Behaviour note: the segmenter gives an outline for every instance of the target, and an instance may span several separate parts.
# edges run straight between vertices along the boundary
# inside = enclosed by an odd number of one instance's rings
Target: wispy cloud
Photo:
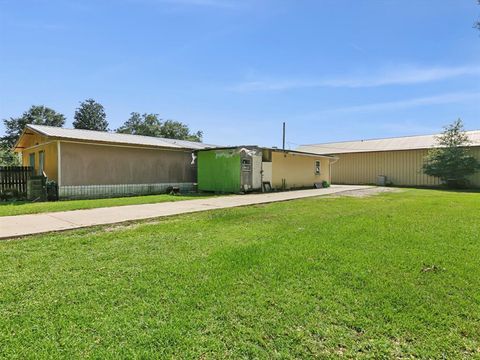
[[[329,109],[314,113],[316,115],[330,113],[346,113],[383,111],[396,110],[432,105],[437,105],[455,103],[462,103],[474,101],[480,102],[480,92],[459,92],[455,93],[449,93],[426,97],[411,98],[397,101],[373,103],[360,105]],[[313,114],[309,114],[311,117]]]
[[[242,7],[242,2],[234,0],[155,0],[156,2],[174,5],[185,6],[211,7],[222,8],[238,8]]]
[[[351,88],[374,87],[393,85],[403,85],[423,83],[436,81],[463,76],[480,76],[480,66],[439,67],[422,68],[407,66],[402,66],[395,69],[392,69],[368,75],[341,77],[335,77],[316,79],[312,78],[308,79],[303,78],[289,79],[269,78],[252,80],[243,82],[230,87],[230,90],[240,92],[269,91],[278,91],[305,88],[322,87],[336,87]]]

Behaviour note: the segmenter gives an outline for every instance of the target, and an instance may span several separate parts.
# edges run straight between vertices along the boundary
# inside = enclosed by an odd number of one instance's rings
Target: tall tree
[[[41,105],[40,106],[32,105],[29,110],[23,113],[21,117],[7,119],[3,119],[5,130],[5,136],[2,137],[2,143],[4,147],[10,149],[18,139],[21,133],[27,124],[45,125],[61,127],[65,124],[65,115],[58,113],[52,109]]]
[[[162,123],[157,114],[141,114],[137,112],[132,112],[130,118],[121,127],[116,130],[119,133],[148,136],[159,137],[161,136],[161,127]]]
[[[90,98],[80,103],[79,109],[78,107],[75,112],[73,126],[77,129],[82,129],[102,131],[108,131],[108,123],[106,119],[106,114],[102,105],[94,100]]]
[[[439,178],[449,186],[454,187],[463,187],[467,185],[467,177],[475,173],[480,167],[479,161],[473,156],[469,154],[469,149],[470,141],[467,134],[464,129],[462,120],[458,119],[453,123],[445,128],[442,134],[436,138],[439,147],[429,150],[428,154],[423,165],[423,170],[425,174]]]
[[[119,133],[123,133],[167,138],[194,141],[200,142],[202,140],[203,132],[199,131],[195,133],[191,133],[188,125],[177,121],[167,120],[163,122],[158,116],[158,114],[141,114],[136,112],[132,112],[130,117],[121,127],[116,130]]]
[[[480,30],[480,20],[478,20],[475,24],[474,26],[479,30]],[[478,4],[480,5],[480,0],[478,0]]]
[[[189,129],[188,125],[182,123],[178,121],[168,120],[163,123],[161,129],[161,133],[163,137],[174,139],[179,139],[200,142],[202,141],[203,133],[202,131],[198,131],[195,133],[190,133],[190,129]]]

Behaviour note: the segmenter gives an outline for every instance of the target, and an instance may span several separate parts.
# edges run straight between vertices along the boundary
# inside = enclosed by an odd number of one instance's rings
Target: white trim
[[[58,186],[61,186],[61,147],[60,141],[57,141],[57,182]]]
[[[26,148],[23,149],[22,152],[25,151],[43,146],[53,143],[57,142],[54,140],[51,141],[39,144]]]
[[[302,156],[318,158],[324,158],[331,159],[335,157],[331,155],[326,155],[313,153],[309,152],[305,152],[294,150],[289,150],[273,149],[272,152],[282,153],[287,154],[294,156]],[[204,150],[208,150],[210,149],[206,149]],[[215,148],[212,149],[215,150]]]
[[[60,140],[65,143],[82,144],[87,145],[106,146],[110,146],[128,148],[146,149],[149,150],[159,150],[176,151],[190,153],[196,151],[195,149],[177,148],[149,146],[148,145],[144,146],[123,145],[112,143],[100,143],[94,142],[80,141]]]

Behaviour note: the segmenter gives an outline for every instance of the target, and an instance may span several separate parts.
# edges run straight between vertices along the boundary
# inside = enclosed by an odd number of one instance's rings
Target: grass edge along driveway
[[[108,207],[130,205],[134,205],[158,203],[197,199],[214,196],[209,194],[183,194],[179,195],[160,194],[156,195],[149,195],[126,197],[96,199],[74,200],[69,200],[50,202],[0,202],[0,216],[8,216],[54,212]]]
[[[160,357],[165,358],[305,358],[309,357],[384,358],[416,357],[425,358],[459,358],[478,357],[480,353],[480,295],[479,194],[458,193],[426,190],[409,190],[404,192],[361,198],[316,198],[177,216],[143,223],[102,227],[37,236],[0,243],[0,357],[35,358],[59,357],[76,358]]]

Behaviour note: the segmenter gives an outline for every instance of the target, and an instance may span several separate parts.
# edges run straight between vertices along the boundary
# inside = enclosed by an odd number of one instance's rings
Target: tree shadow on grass
[[[480,188],[451,188],[444,186],[393,186],[391,187],[408,189],[428,190],[443,191],[447,192],[458,193],[480,193]]]

